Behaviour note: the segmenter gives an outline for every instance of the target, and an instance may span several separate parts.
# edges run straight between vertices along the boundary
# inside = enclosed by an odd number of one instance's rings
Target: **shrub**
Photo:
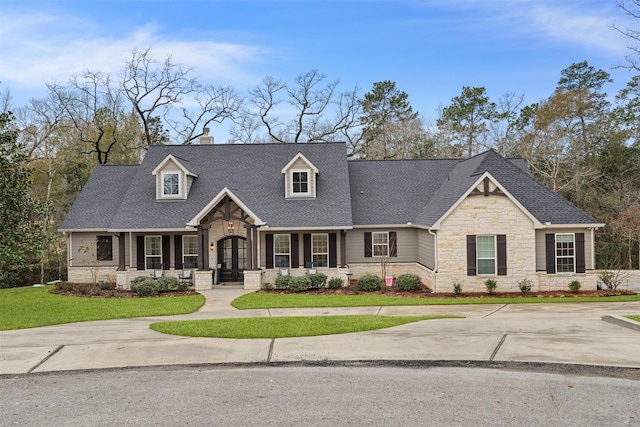
[[[327,285],[329,289],[340,289],[343,287],[344,283],[343,279],[338,277],[334,277],[329,280]]]
[[[176,289],[177,292],[185,292],[189,290],[189,283],[187,282],[181,281],[183,282],[179,282]]]
[[[149,277],[142,280],[138,280],[134,279],[131,283],[131,291],[137,294],[142,297],[157,295],[159,291],[159,285],[156,281]]]
[[[453,285],[453,291],[455,295],[460,295],[462,291],[462,286],[460,282],[456,281]]]
[[[310,288],[311,284],[311,279],[307,276],[301,276],[299,277],[291,277],[288,283],[289,289],[294,292],[302,292],[306,291]]]
[[[568,286],[570,291],[573,293],[578,293],[581,287],[581,283],[578,280],[574,280],[570,282]]]
[[[99,286],[101,290],[115,290],[116,286],[115,283],[109,282],[99,282]]]
[[[362,276],[358,280],[358,289],[367,292],[375,291],[379,291],[381,287],[382,282],[381,278],[375,275],[371,274],[367,274]]]
[[[268,291],[273,289],[273,284],[272,284],[269,282],[261,284],[261,289],[264,290]]]
[[[177,278],[173,277],[162,277],[157,280],[158,288],[158,292],[162,293],[163,292],[168,292],[177,291],[179,282]]]
[[[284,276],[278,276],[275,281],[275,288],[280,290],[288,288],[291,277],[292,276],[286,275],[282,275]]]
[[[421,280],[419,276],[415,274],[401,274],[396,280],[396,284],[399,290],[409,291],[420,290]]]
[[[531,291],[533,284],[531,280],[529,279],[523,279],[522,281],[518,282],[518,284],[520,291],[524,294],[528,293]]]
[[[307,276],[310,280],[310,287],[313,288],[320,288],[324,287],[327,281],[327,276],[324,274],[320,273],[316,273],[314,274],[310,274]]]
[[[492,279],[486,279],[484,282],[484,284],[489,294],[494,294],[497,287],[497,283],[496,280]]]

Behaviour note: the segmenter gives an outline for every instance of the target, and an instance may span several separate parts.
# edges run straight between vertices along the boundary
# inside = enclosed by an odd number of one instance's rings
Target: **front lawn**
[[[183,314],[194,312],[204,304],[205,300],[202,295],[140,298],[98,298],[55,295],[48,292],[53,286],[5,289],[0,290],[0,330],[8,330],[38,327],[66,323],[98,320]]]
[[[484,297],[435,297],[431,296],[425,297],[401,297],[376,294],[342,295],[323,295],[280,293],[266,293],[256,292],[243,295],[232,302],[233,306],[239,309],[258,309],[281,308],[310,307],[347,307],[370,306],[396,306],[429,305],[483,304],[510,304],[533,303],[568,303],[591,302],[619,302],[640,301],[640,294],[607,296],[563,297],[537,297],[533,296],[511,297],[488,296]]]
[[[284,317],[241,318],[229,319],[215,319],[191,321],[178,321],[154,323],[150,326],[153,330],[168,334],[193,337],[242,338],[262,338],[267,339],[291,337],[314,336],[349,333],[387,328],[417,321],[446,318],[462,318],[458,316],[387,316],[365,315],[347,315],[343,316],[318,316]]]
[[[633,320],[637,322],[640,322],[640,315],[627,315],[623,317],[625,317],[631,320]]]

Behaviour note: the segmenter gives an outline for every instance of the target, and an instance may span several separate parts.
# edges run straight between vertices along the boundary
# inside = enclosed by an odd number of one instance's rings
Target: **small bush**
[[[486,279],[484,282],[484,284],[486,288],[488,293],[492,295],[493,294],[495,293],[495,289],[497,288],[497,284],[496,280],[492,279]]]
[[[344,283],[343,279],[338,277],[335,277],[329,280],[327,285],[329,289],[340,289],[343,287]]]
[[[311,279],[307,276],[301,276],[299,277],[291,277],[288,283],[289,289],[293,292],[302,292],[306,291],[310,288],[311,284]]]
[[[99,281],[99,286],[101,290],[115,290],[116,286],[115,283],[108,282],[104,282],[100,283]]]
[[[273,284],[269,282],[261,284],[261,289],[264,290],[268,291],[273,289]]]
[[[578,280],[574,280],[570,282],[568,286],[570,291],[573,293],[578,293],[581,287],[581,283]]]
[[[150,296],[157,295],[159,291],[159,287],[158,282],[149,277],[142,280],[132,281],[131,286],[131,291],[137,294],[142,297],[146,297]]]
[[[532,280],[528,279],[523,279],[522,281],[518,282],[518,284],[520,291],[524,294],[526,294],[530,292],[533,286]]]
[[[177,292],[185,292],[189,290],[189,289],[190,284],[187,282],[182,281],[184,282],[179,282],[176,289]]]
[[[324,287],[327,281],[327,276],[324,274],[320,273],[316,273],[314,274],[310,274],[307,276],[310,280],[310,287],[313,288],[320,288]]]
[[[358,289],[366,292],[379,291],[381,287],[382,282],[381,278],[375,275],[371,274],[367,274],[360,277],[357,282],[358,284]]]
[[[396,280],[396,284],[399,290],[409,291],[420,290],[421,280],[419,276],[415,274],[401,274]]]
[[[289,283],[291,278],[292,277],[288,275],[284,275],[282,276],[278,276],[275,281],[275,288],[281,290],[286,289],[289,287]]]
[[[158,292],[162,293],[163,292],[172,292],[177,290],[179,282],[177,278],[173,277],[162,277],[157,280],[158,288]]]
[[[455,295],[460,295],[462,291],[462,287],[461,283],[456,281],[453,285],[453,291]]]

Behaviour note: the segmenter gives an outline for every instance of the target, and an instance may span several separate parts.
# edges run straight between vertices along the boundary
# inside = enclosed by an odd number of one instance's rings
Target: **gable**
[[[284,190],[285,198],[315,198],[317,193],[317,180],[318,170],[316,166],[312,163],[299,151],[280,172],[284,175]]]
[[[155,176],[155,194],[156,200],[167,200],[186,199],[193,182],[197,175],[191,172],[175,157],[169,153],[152,172],[152,175]]]

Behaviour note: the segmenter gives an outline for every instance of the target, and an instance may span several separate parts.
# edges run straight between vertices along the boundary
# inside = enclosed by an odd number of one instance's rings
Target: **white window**
[[[290,268],[290,234],[279,234],[274,236],[274,266],[277,268]]]
[[[292,193],[295,195],[303,195],[310,194],[309,185],[309,171],[292,171],[291,177],[292,181]]]
[[[477,236],[476,243],[477,265],[477,273],[480,275],[491,275],[496,274],[496,263],[497,259],[496,254],[496,236]]]
[[[182,240],[183,260],[183,265],[187,264],[191,264],[193,266],[197,265],[198,257],[198,251],[197,236],[193,235],[185,235]]]
[[[311,246],[312,252],[312,262],[315,267],[328,267],[328,234],[312,234],[312,242]]]
[[[555,238],[556,246],[556,273],[575,273],[575,243],[574,234],[556,234]]]
[[[161,236],[145,236],[145,249],[146,269],[152,269],[159,268],[162,262],[162,240]]]
[[[389,232],[372,232],[372,253],[374,257],[383,257],[389,255]]]
[[[163,185],[163,196],[177,196],[180,194],[179,177],[179,173],[162,173]]]

